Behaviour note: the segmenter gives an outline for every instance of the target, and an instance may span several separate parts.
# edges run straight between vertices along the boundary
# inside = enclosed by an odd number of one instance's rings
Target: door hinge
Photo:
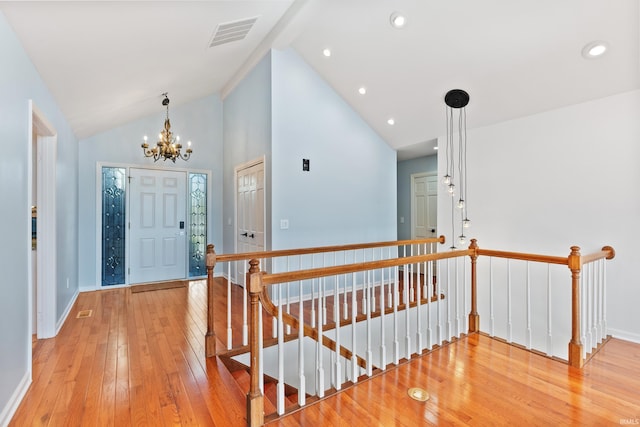
[[[128,178],[128,183],[130,184],[133,177],[130,175],[126,178]]]
[[[128,229],[132,228],[131,227],[131,223],[129,221],[128,225]]]
[[[130,275],[130,268],[126,269],[128,270],[128,275]]]

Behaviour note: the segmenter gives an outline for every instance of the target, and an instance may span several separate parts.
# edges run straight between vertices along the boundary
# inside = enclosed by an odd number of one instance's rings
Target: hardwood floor
[[[122,289],[82,293],[57,338],[34,342],[33,383],[9,426],[165,426],[245,426],[245,392],[218,359],[204,357],[204,334],[206,330],[205,282],[192,282],[189,287],[137,293]],[[430,424],[447,425],[601,425],[640,424],[640,345],[612,339],[581,371],[481,335],[472,335],[414,360],[271,423],[275,426],[321,425],[380,426],[396,425],[411,426]],[[428,402],[417,402],[406,396],[409,387],[422,387],[432,395]],[[223,323],[224,315],[218,311],[217,337],[226,336]],[[75,317],[80,310],[93,310],[92,317],[79,319]],[[220,299],[225,299],[226,287],[220,286]],[[216,300],[217,308],[224,303]]]

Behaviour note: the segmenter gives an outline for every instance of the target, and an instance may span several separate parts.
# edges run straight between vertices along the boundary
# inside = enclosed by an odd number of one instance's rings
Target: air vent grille
[[[254,17],[236,21],[218,24],[213,34],[209,47],[212,47],[244,39],[259,17]]]

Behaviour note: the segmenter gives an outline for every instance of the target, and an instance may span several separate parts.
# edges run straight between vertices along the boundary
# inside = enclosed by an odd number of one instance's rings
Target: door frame
[[[95,290],[114,289],[126,287],[130,287],[129,275],[125,273],[125,283],[118,285],[111,285],[107,287],[103,287],[101,283],[102,277],[102,200],[101,196],[102,188],[102,167],[126,168],[126,178],[130,177],[130,168],[141,169],[166,170],[181,172],[185,172],[187,176],[186,183],[186,195],[187,215],[189,215],[189,194],[188,190],[189,182],[189,173],[201,173],[207,175],[207,240],[211,239],[213,225],[211,219],[213,213],[212,188],[212,171],[208,170],[192,168],[183,168],[177,167],[167,168],[160,165],[145,165],[125,163],[103,162],[96,162],[96,188],[95,193],[96,197],[95,220],[96,227],[95,244]],[[130,223],[130,200],[129,181],[127,178],[126,189],[126,205],[125,224]],[[126,267],[128,270],[129,264],[129,250],[130,244],[129,231],[129,227],[127,226],[125,237],[126,241],[125,246],[125,257]],[[185,253],[186,264],[185,269],[186,279],[188,279],[188,243]],[[190,224],[187,218],[187,242],[189,238]]]
[[[32,322],[34,310],[36,311],[36,335],[38,339],[54,337],[57,333],[56,324],[57,275],[56,260],[56,184],[57,132],[55,128],[43,113],[36,106],[33,101],[29,99],[28,142],[28,171],[27,175],[28,223],[29,236],[31,233],[31,206],[33,195],[33,168],[32,164],[33,152],[33,139],[36,138],[36,188],[37,224],[36,247],[37,252],[36,273],[36,306],[33,308],[33,291],[34,283],[31,246],[29,244],[28,265],[29,331],[33,330]]]
[[[411,238],[414,239],[416,238],[415,233],[416,215],[415,214],[416,205],[415,207],[415,180],[418,178],[434,176],[437,176],[437,172],[419,172],[421,173],[410,174],[410,193],[411,215]]]
[[[233,222],[234,226],[233,242],[234,246],[234,253],[238,253],[238,177],[238,173],[243,170],[263,163],[264,185],[264,214],[263,218],[264,240],[265,251],[270,247],[267,242],[270,235],[270,231],[267,227],[267,216],[269,215],[267,208],[269,193],[268,195],[269,188],[267,180],[267,167],[266,156],[265,155],[237,165],[234,168],[234,218]],[[234,278],[226,278],[235,282],[236,283],[240,283]]]

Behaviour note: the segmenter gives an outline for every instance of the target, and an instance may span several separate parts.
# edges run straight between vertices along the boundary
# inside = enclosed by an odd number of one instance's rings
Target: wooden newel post
[[[584,362],[582,357],[583,349],[583,345],[580,337],[581,333],[580,320],[580,275],[582,263],[581,260],[580,248],[572,245],[570,254],[568,258],[568,266],[572,275],[572,302],[571,306],[572,312],[572,335],[571,340],[568,346],[568,361],[569,365],[578,368],[582,368]]]
[[[262,275],[260,271],[258,259],[253,259],[248,263],[250,264],[249,273],[249,300],[250,316],[249,335],[250,357],[250,387],[247,396],[247,422],[249,426],[262,426],[264,423],[264,398],[259,387],[259,366],[260,362],[259,345],[259,334],[263,332],[259,330],[259,317],[261,308],[260,303],[260,295],[262,291]]]
[[[214,311],[213,292],[214,288],[213,277],[213,271],[216,264],[216,255],[213,244],[208,244],[206,251],[207,286],[207,332],[205,336],[205,345],[206,357],[212,357],[216,355],[216,338],[214,326]]]
[[[471,261],[471,311],[469,314],[469,333],[475,332],[479,332],[479,315],[477,311],[477,279],[476,266],[478,255],[478,251],[477,239],[472,239],[469,248],[472,252],[470,255]]]

